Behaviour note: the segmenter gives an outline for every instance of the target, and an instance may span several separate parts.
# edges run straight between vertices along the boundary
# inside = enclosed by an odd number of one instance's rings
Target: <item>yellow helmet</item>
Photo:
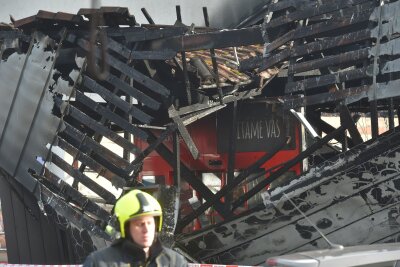
[[[126,237],[125,228],[125,224],[132,219],[142,216],[149,215],[159,217],[158,224],[158,231],[161,231],[162,221],[162,211],[161,207],[159,203],[154,197],[147,193],[140,190],[135,189],[126,194],[119,199],[116,203],[114,207],[114,213],[118,220],[121,236],[122,238]]]

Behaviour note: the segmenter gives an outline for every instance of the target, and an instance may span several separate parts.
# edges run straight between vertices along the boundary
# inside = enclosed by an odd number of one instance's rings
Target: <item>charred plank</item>
[[[125,46],[116,41],[115,42],[112,38],[108,38],[107,41],[107,48],[115,52],[116,52],[122,56],[127,59],[154,60],[165,60],[173,58],[176,54],[176,52],[172,51],[145,51],[133,50],[129,49]]]
[[[168,97],[170,93],[168,89],[164,86],[131,67],[112,56],[108,54],[107,59],[107,63],[112,67],[124,74],[128,76],[140,84],[144,86],[152,91],[165,97]],[[78,39],[78,43],[81,47],[87,51],[89,51],[89,42],[83,39]],[[101,54],[98,48],[93,52],[97,58],[101,58]]]
[[[74,157],[74,160],[79,160],[83,164],[89,167],[98,173],[98,175],[105,177],[108,180],[116,187],[121,188],[126,184],[126,181],[122,178],[97,162],[83,153],[81,151],[70,144],[63,139],[59,137],[58,140],[58,146],[68,153],[69,154]]]
[[[90,89],[94,92],[98,94],[103,98],[116,106],[120,109],[133,116],[133,117],[146,124],[151,122],[154,118],[145,113],[140,109],[128,103],[120,98],[116,95],[93,80],[87,76],[83,74],[83,85]]]
[[[298,45],[293,47],[287,48],[280,52],[271,56],[265,58],[262,65],[261,70],[266,69],[271,67],[291,57],[299,57],[310,54],[322,51],[330,48],[334,48],[356,43],[372,38],[371,35],[371,30],[365,29],[360,31],[348,33],[343,35],[327,38],[317,41],[305,44],[306,45]]]
[[[357,5],[370,0],[341,0],[337,1],[323,4],[316,7],[314,6],[310,6],[288,14],[286,16],[282,16],[272,20],[267,24],[266,23],[266,28],[272,28],[280,26],[294,21],[306,19],[323,14],[350,7],[348,5]]]
[[[77,149],[85,151],[85,149],[89,149],[95,152],[96,154],[105,159],[102,163],[104,165],[109,169],[116,173],[122,177],[128,177],[120,168],[125,168],[129,163],[115,154],[81,132],[67,123],[65,123],[65,128],[62,132],[74,140],[79,145],[75,145]],[[109,162],[106,166],[104,162]]]
[[[312,37],[318,34],[324,33],[333,30],[337,30],[358,24],[362,22],[365,22],[369,20],[370,14],[366,12],[367,13],[358,14],[358,13],[353,16],[349,18],[340,19],[333,19],[328,21],[315,24],[299,28],[299,29],[292,30],[276,39],[268,45],[265,49],[265,53],[270,53],[276,49],[287,43],[287,42],[306,37]]]
[[[326,135],[322,139],[308,147],[308,148],[292,159],[283,164],[283,166],[276,171],[271,174],[269,178],[262,181],[246,193],[238,198],[232,205],[232,210],[233,210],[240,206],[247,200],[259,192],[269,184],[278,178],[296,164],[307,157],[313,153],[319,148],[344,131],[346,127],[342,125],[334,131]]]
[[[286,108],[293,108],[312,105],[321,104],[338,101],[346,99],[346,104],[348,104],[359,100],[368,97],[368,93],[370,89],[370,85],[365,85],[358,87],[350,88],[346,88],[346,89],[333,92],[324,93],[318,94],[302,97],[295,97],[286,96],[284,106]]]
[[[256,27],[233,30],[227,30],[208,33],[204,33],[192,35],[187,35],[162,39],[153,41],[149,44],[152,50],[163,50],[167,49],[179,52],[183,52],[199,50],[206,50],[219,48],[243,46],[254,44],[259,44],[263,43],[263,40],[261,32],[261,27],[255,26]]]
[[[63,200],[43,185],[40,185],[40,189],[41,199],[45,204],[51,207],[64,217],[75,225],[92,233],[97,236],[106,240],[110,241],[110,236],[104,232],[101,228],[96,225],[79,211],[75,210],[72,206],[69,205]]]
[[[366,48],[358,50],[339,54],[338,55],[328,56],[324,58],[312,60],[300,63],[290,65],[288,68],[288,72],[298,73],[307,71],[315,69],[325,68],[330,66],[345,65],[349,63],[356,63],[361,60],[369,57],[370,53],[370,48]]]
[[[177,227],[178,231],[188,224],[203,213],[209,208],[214,205],[217,201],[223,197],[241,183],[254,173],[257,172],[261,165],[263,165],[266,161],[270,159],[278,152],[284,147],[284,145],[288,143],[289,139],[287,139],[282,142],[276,144],[275,148],[261,157],[249,167],[241,172],[238,176],[233,179],[232,183],[226,185],[219,190],[212,198],[208,200],[198,208],[190,214],[179,220]]]
[[[131,96],[132,97],[136,99],[150,108],[157,110],[161,107],[161,103],[132,86],[128,85],[128,84],[117,77],[111,74],[106,78],[106,81],[115,87]]]
[[[186,180],[193,188],[195,190],[201,194],[204,199],[211,199],[214,194],[210,190],[201,180],[197,178],[195,174],[183,164],[181,162],[181,168],[182,178]],[[163,144],[160,144],[156,149],[157,153],[162,156],[165,161],[172,167],[174,166],[175,157],[173,156],[171,151]],[[225,209],[224,204],[219,201],[217,201],[214,206],[217,212],[225,219],[233,216],[233,214]],[[149,131],[147,131],[150,137],[150,142],[154,142],[157,138]]]
[[[85,175],[80,172],[78,171],[80,170],[75,169],[54,153],[52,156],[52,162],[55,164],[67,173],[76,179],[91,190],[107,201],[107,203],[113,204],[116,201],[115,196],[95,182]]]
[[[100,207],[77,190],[71,187],[71,186],[56,175],[46,168],[44,175],[45,179],[51,183],[51,185],[56,187],[59,191],[60,196],[64,197],[64,198],[74,202],[84,211],[95,215],[99,218],[104,221],[108,221],[110,216],[108,212]],[[36,177],[39,178],[41,177]]]
[[[306,79],[300,81],[292,82],[288,82],[285,87],[285,93],[292,93],[300,91],[305,91],[313,88],[335,84],[370,77],[372,73],[372,66],[368,66],[363,68],[344,71],[334,73]]]
[[[69,115],[76,119],[87,127],[88,127],[119,145],[125,149],[128,149],[131,153],[136,154],[141,153],[141,150],[136,146],[127,140],[98,122],[85,114],[78,109],[70,105],[66,106],[67,111],[64,115]]]
[[[131,124],[123,118],[114,113],[108,109],[104,108],[101,104],[94,101],[82,93],[78,91],[76,93],[76,99],[83,104],[96,112],[106,118],[115,123],[119,126],[125,130],[142,139],[142,140],[146,140],[148,136],[144,131],[135,126]]]

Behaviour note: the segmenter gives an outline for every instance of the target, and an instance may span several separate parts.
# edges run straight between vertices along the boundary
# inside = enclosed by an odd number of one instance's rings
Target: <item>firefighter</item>
[[[163,246],[157,237],[157,232],[161,230],[162,222],[162,210],[160,205],[156,199],[149,194],[140,190],[133,190],[120,198],[116,203],[114,209],[114,213],[118,221],[117,227],[120,233],[120,238],[113,242],[110,246],[92,253],[85,260],[83,267],[129,266],[133,267],[138,266],[177,266],[179,267],[188,265],[183,256],[174,251]]]

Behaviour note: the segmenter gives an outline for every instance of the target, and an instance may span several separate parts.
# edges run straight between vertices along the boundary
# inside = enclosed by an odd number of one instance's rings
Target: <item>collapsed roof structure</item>
[[[399,113],[400,1],[352,0],[335,1],[295,0],[269,1],[259,12],[242,23],[238,29],[223,30],[182,25],[177,6],[177,23],[173,25],[157,25],[143,9],[150,24],[138,26],[126,8],[81,9],[77,14],[53,13],[40,11],[37,15],[0,27],[1,60],[0,123],[0,164],[2,177],[21,199],[20,185],[34,198],[22,201],[26,218],[44,213],[72,238],[72,257],[58,261],[79,262],[93,249],[112,239],[104,230],[106,225],[114,223],[110,211],[81,193],[77,184],[84,185],[111,207],[117,198],[109,188],[88,177],[87,169],[110,181],[113,186],[124,190],[144,185],[141,177],[146,159],[155,151],[174,171],[173,187],[158,187],[166,218],[163,233],[165,241],[199,262],[260,264],[269,256],[325,245],[316,231],[299,212],[298,208],[308,216],[334,241],[345,245],[391,241],[398,238],[399,226],[397,218],[399,191],[399,129],[395,127],[395,110]],[[215,195],[202,180],[200,171],[181,161],[179,137],[192,158],[197,161],[202,153],[188,128],[193,123],[229,108],[229,115],[224,139],[228,140],[226,152],[227,182]],[[239,168],[235,158],[238,141],[236,136],[240,114],[247,114],[247,120],[266,110],[256,108],[257,103],[273,106],[270,112],[279,113],[283,133],[273,140],[273,144],[248,166]],[[306,148],[274,168],[260,171],[260,167],[286,146],[297,146],[295,134],[289,131],[297,119],[317,132],[305,142]],[[279,180],[292,167],[317,154],[318,149],[328,144],[333,138],[342,144],[340,149],[331,149],[329,159],[290,179]],[[181,184],[183,180],[205,200],[187,214],[181,214],[178,221]],[[210,208],[218,213],[220,222],[193,232],[183,230]],[[355,122],[359,113],[371,113],[372,140],[363,140]],[[270,189],[271,199],[241,213],[236,212],[245,203],[275,182]],[[321,119],[321,113],[340,113],[341,126],[336,129]],[[383,111],[387,113],[390,131],[379,137],[378,113]],[[251,180],[258,183],[238,197],[231,192]],[[123,157],[111,151],[100,142],[105,137],[123,151]],[[21,261],[21,244],[16,244],[11,261]],[[74,179],[72,184],[66,183],[54,166]],[[223,164],[218,160],[208,160],[206,170],[214,171],[213,166]],[[70,162],[55,152],[55,146],[74,159]],[[207,11],[204,7],[205,25],[209,25]],[[166,142],[172,135],[175,139],[169,147]],[[239,112],[238,103],[247,103]],[[34,262],[33,257],[24,260]]]

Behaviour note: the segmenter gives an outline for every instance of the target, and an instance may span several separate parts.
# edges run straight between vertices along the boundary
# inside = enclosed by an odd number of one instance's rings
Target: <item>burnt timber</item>
[[[398,240],[399,227],[398,218],[400,144],[399,129],[395,127],[395,110],[399,120],[400,72],[400,1],[352,0],[331,1],[301,0],[278,0],[265,5],[262,16],[257,14],[240,24],[253,27],[223,30],[182,25],[178,6],[176,25],[157,25],[144,9],[149,25],[138,25],[126,8],[81,9],[77,14],[55,13],[40,11],[35,15],[0,27],[0,77],[3,83],[0,93],[0,164],[2,177],[13,187],[22,186],[37,200],[39,209],[62,227],[69,225],[81,233],[72,243],[75,253],[74,262],[80,263],[88,252],[114,238],[104,232],[105,225],[114,223],[110,210],[117,198],[108,188],[87,175],[88,170],[107,180],[116,188],[124,190],[146,184],[140,177],[146,159],[156,152],[174,171],[174,183],[165,189],[161,184],[158,189],[166,217],[163,233],[165,240],[198,261],[223,264],[260,265],[269,256],[327,246],[318,234],[287,200],[292,199],[332,241],[345,245],[366,244]],[[215,194],[202,180],[200,171],[186,164],[180,151],[179,138],[183,142],[193,160],[198,160],[202,152],[190,127],[194,122],[227,113],[229,123],[222,124],[233,133],[240,132],[241,122],[257,117],[259,103],[268,107],[267,114],[278,113],[280,124],[285,125],[279,138],[248,166],[239,169],[234,156],[244,145],[231,134],[224,133],[229,147],[217,146],[227,154],[227,182]],[[306,141],[304,151],[268,170],[260,167],[283,149],[292,147],[296,133],[290,133],[290,126],[299,123],[290,113],[303,111],[306,119],[319,135]],[[183,181],[204,199],[184,215],[178,205]],[[195,231],[184,230],[195,220],[201,220],[210,208],[218,214],[220,222]],[[373,137],[363,141],[356,123],[359,114],[369,114]],[[326,161],[307,166],[306,159],[319,157],[321,148],[328,147],[334,138],[341,146],[322,156]],[[239,211],[243,204],[262,194],[270,194],[270,203],[259,202],[247,211]],[[322,112],[339,114],[341,124],[337,129],[321,119]],[[287,180],[282,178],[292,167],[300,164],[309,170]],[[83,186],[94,192],[105,205],[100,205],[80,192],[78,186]],[[378,114],[387,116],[389,131],[379,136]],[[251,182],[255,184],[241,195],[234,197],[231,192]],[[111,150],[101,142],[109,139],[124,155]],[[55,171],[54,165],[74,182],[69,184]],[[220,162],[210,160],[209,172]],[[207,8],[204,8],[205,25],[209,26]],[[173,148],[166,145],[168,137],[173,137]],[[83,239],[91,245],[79,247]],[[72,160],[63,158],[66,153]]]

